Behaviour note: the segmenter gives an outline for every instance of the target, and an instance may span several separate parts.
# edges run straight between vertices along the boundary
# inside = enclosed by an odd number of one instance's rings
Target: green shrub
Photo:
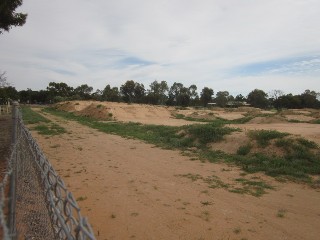
[[[244,156],[250,153],[251,149],[252,149],[252,145],[250,144],[245,144],[247,145],[240,146],[238,150],[237,149],[237,153],[238,155],[242,155]]]
[[[265,147],[269,145],[270,144],[270,140],[280,138],[282,138],[289,135],[288,133],[279,132],[274,130],[253,130],[248,133],[249,137],[257,141],[258,145],[262,147]]]
[[[202,125],[193,125],[188,128],[188,132],[196,139],[200,141],[201,143],[205,144],[210,143],[217,142],[222,140],[224,135],[229,134],[234,131],[236,131],[236,129],[224,127],[217,127],[213,124],[204,124]]]

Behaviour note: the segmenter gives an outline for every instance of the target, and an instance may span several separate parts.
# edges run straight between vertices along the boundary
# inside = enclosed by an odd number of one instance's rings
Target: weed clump
[[[205,125],[195,125],[191,126],[188,128],[188,132],[195,138],[199,140],[202,144],[204,144],[221,141],[222,140],[224,135],[230,134],[232,132],[236,131],[236,129],[232,128],[216,126],[213,124],[207,124]]]
[[[245,144],[247,145],[240,146],[238,150],[237,149],[237,154],[240,155],[244,156],[249,154],[252,148],[252,145],[250,144]]]
[[[262,147],[265,147],[269,145],[270,144],[270,140],[275,139],[282,138],[289,135],[288,133],[279,132],[274,130],[253,130],[248,133],[249,137],[257,141],[258,145]]]

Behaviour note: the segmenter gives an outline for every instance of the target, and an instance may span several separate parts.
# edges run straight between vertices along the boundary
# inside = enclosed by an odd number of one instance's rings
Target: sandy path
[[[239,172],[237,168],[219,164],[202,163],[198,161],[192,161],[187,157],[183,156],[177,151],[163,150],[137,140],[127,139],[99,132],[74,122],[67,121],[48,115],[46,116],[67,129],[70,133],[48,138],[33,132],[40,145],[55,168],[61,175],[76,198],[83,197],[87,199],[78,202],[82,209],[82,213],[87,216],[94,229],[97,239],[318,239],[320,234],[320,192],[303,185],[272,183],[278,189],[258,198],[251,196],[232,193],[222,189],[210,189],[207,184],[200,180],[195,181],[177,175],[182,174],[198,174],[204,177],[214,174],[227,181],[239,177]],[[286,212],[283,218],[277,217],[277,212],[283,208]],[[223,168],[231,171],[222,171]]]

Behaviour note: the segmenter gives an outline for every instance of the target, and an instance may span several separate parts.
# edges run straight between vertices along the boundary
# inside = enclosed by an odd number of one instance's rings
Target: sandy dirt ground
[[[160,149],[140,141],[102,133],[79,124],[46,114],[46,117],[66,128],[68,133],[57,136],[46,137],[33,132],[34,136],[55,168],[60,174],[75,197],[83,199],[78,202],[82,210],[83,215],[88,216],[90,222],[98,239],[240,239],[319,239],[320,233],[320,192],[305,185],[290,183],[279,183],[268,177],[259,176],[276,188],[261,197],[231,193],[221,188],[212,189],[201,179],[213,175],[218,176],[222,181],[229,182],[240,176],[241,172],[236,167],[197,161],[191,161],[189,157],[183,156],[177,151]],[[193,180],[184,176],[189,175],[198,176]],[[279,217],[279,212],[283,213],[283,217]]]

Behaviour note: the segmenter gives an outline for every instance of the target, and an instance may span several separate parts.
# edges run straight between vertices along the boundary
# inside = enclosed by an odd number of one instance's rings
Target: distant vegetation
[[[255,89],[249,93],[246,97],[240,94],[236,96],[230,95],[228,91],[218,91],[215,95],[213,89],[205,87],[199,93],[196,85],[192,85],[188,87],[176,82],[170,87],[168,85],[166,81],[155,81],[150,84],[147,90],[143,84],[130,80],[126,81],[120,88],[116,87],[111,87],[108,83],[103,90],[99,90],[93,91],[93,87],[84,84],[74,88],[62,82],[61,83],[51,82],[45,90],[35,91],[31,89],[23,90],[18,92],[16,89],[6,82],[5,72],[0,75],[0,104],[10,99],[15,100],[20,100],[21,103],[44,104],[56,103],[57,102],[75,100],[91,100],[116,102],[139,103],[158,105],[179,106],[183,107],[192,106],[207,106],[209,102],[214,104],[219,107],[235,107],[250,104],[250,106],[264,109],[271,108],[275,108],[279,109],[286,108],[320,108],[319,93],[310,90],[306,90],[299,95],[285,94],[280,90],[274,90],[268,94],[259,89]]]

